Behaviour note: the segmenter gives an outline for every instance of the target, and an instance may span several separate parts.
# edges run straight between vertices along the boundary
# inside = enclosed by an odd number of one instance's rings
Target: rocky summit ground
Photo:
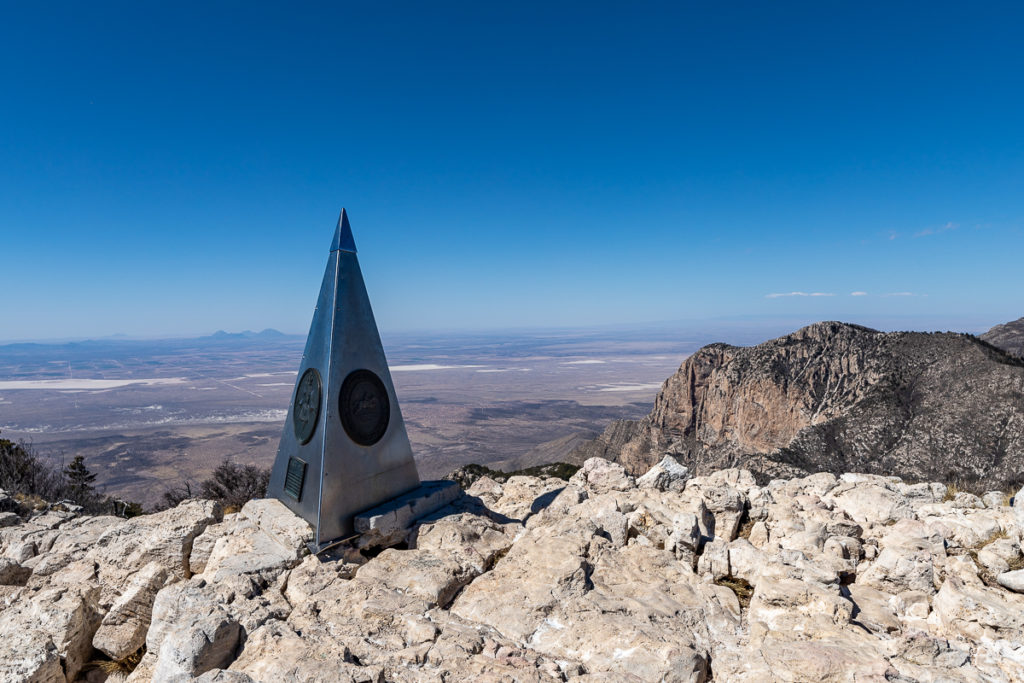
[[[888,476],[825,473],[758,486],[749,472],[733,468],[695,478],[670,458],[635,480],[618,464],[593,458],[570,480],[517,476],[501,484],[484,476],[459,501],[415,526],[404,546],[366,555],[349,548],[326,560],[305,554],[310,528],[274,500],[252,500],[238,513],[224,514],[214,502],[193,499],[165,512],[127,520],[52,510],[28,519],[0,512],[0,681],[46,683],[69,681],[530,681],[1024,681],[1024,574],[1020,543],[1024,522],[1024,496],[958,494],[943,484],[907,484]]]

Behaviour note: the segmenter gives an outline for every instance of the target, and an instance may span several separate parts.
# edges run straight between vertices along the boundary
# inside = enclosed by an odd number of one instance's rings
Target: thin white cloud
[[[868,295],[868,293],[863,291],[855,291],[850,293],[850,296],[859,297]]]
[[[783,293],[772,293],[765,295],[765,298],[769,298],[771,299],[785,297],[830,297],[835,295],[832,293],[814,292],[810,293],[798,291]]]
[[[956,230],[960,225],[952,222],[948,222],[944,225],[937,228],[927,228],[914,234],[914,237],[917,238],[934,235],[954,230]]]

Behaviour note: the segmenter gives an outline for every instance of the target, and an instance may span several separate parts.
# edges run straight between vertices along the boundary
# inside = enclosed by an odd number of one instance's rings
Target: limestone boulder
[[[3,633],[3,648],[4,656],[0,658],[0,683],[65,683],[66,679],[58,651],[49,634],[40,629],[18,629]]]
[[[0,642],[6,642],[10,639],[18,639],[21,632],[38,632],[45,633],[54,646],[66,675],[73,680],[88,660],[92,650],[92,638],[102,619],[98,604],[99,588],[95,583],[84,582],[71,586],[59,586],[41,590],[26,599],[19,601],[0,614]],[[44,639],[38,638],[32,642],[45,645]]]
[[[25,585],[32,573],[32,569],[19,564],[17,560],[6,557],[0,557],[0,585],[11,586],[20,586]]]
[[[854,609],[854,604],[843,596],[838,585],[828,585],[791,578],[782,578],[763,574],[758,578],[750,604],[748,616],[752,638],[760,639],[773,632],[784,632],[794,630],[809,632],[823,631],[828,632],[851,621]]]
[[[902,631],[902,623],[897,616],[893,603],[894,596],[867,586],[854,583],[847,586],[850,601],[854,604],[854,611],[851,617],[852,621],[861,625],[872,632],[883,636]]]
[[[551,534],[545,529],[537,529],[520,538],[490,572],[482,575],[465,588],[453,604],[450,611],[461,618],[493,627],[505,636],[517,642],[526,642],[558,604],[586,592],[589,579],[590,567],[588,560],[589,546],[597,527],[582,529],[579,533]]]
[[[255,523],[247,519],[240,519],[232,528],[217,539],[205,563],[202,575],[212,582],[218,582],[232,576],[241,575],[249,575],[264,583],[270,583],[287,570],[297,566],[300,560],[300,554],[296,548],[285,547]]]
[[[586,661],[591,674],[605,673],[614,679],[632,675],[641,680],[697,680],[704,675],[713,640],[734,637],[739,623],[739,605],[730,589],[702,583],[672,552],[654,547],[649,541],[621,546],[601,533],[599,509],[607,511],[612,503],[629,510],[630,501],[601,500],[601,496],[614,496],[614,488],[605,494],[595,494],[564,520],[527,531],[492,570],[470,583],[452,604],[451,613],[463,620],[493,628],[504,637],[557,660]]]
[[[931,553],[928,548],[916,548],[890,546],[881,549],[877,557],[858,577],[858,583],[892,593],[896,593],[908,590],[935,593],[935,576]]]
[[[906,632],[921,631],[927,631],[928,627],[926,622],[931,610],[931,594],[919,591],[904,591],[893,596],[890,600],[890,605]]]
[[[358,555],[360,562],[354,562],[343,559],[324,561],[319,557],[314,555],[307,555],[301,563],[287,574],[284,591],[284,596],[291,605],[306,603],[314,599],[316,595],[332,586],[335,582],[350,580],[355,574],[361,564],[365,563],[365,559]]]
[[[153,681],[168,681],[181,678],[189,680],[213,669],[225,666],[233,659],[240,634],[240,624],[223,609],[215,609],[203,614],[188,614],[161,643],[154,668]]]
[[[711,532],[714,538],[727,543],[735,538],[746,506],[746,497],[737,489],[728,484],[695,480],[688,483],[687,487],[698,491],[705,505],[714,517],[714,526]]]
[[[697,546],[714,537],[715,518],[696,489],[684,491],[683,493],[665,492],[648,489],[619,494],[610,494],[602,499],[614,502],[615,508],[627,516],[629,536],[645,536],[655,547],[663,547],[667,539],[674,534],[688,536],[692,527],[692,521],[696,519],[699,538]],[[590,504],[595,508],[601,506],[603,502],[597,501]]]
[[[444,551],[458,556],[460,563],[470,566],[479,574],[489,569],[497,559],[510,548],[520,528],[514,524],[501,524],[487,517],[466,513],[433,516],[421,521],[410,534],[410,547],[423,550]]]
[[[371,581],[339,580],[313,596],[310,601],[295,604],[287,619],[287,625],[312,643],[323,640],[343,644],[351,650],[353,662],[357,660],[367,666],[383,665],[394,662],[399,655],[406,660],[411,657],[419,663],[424,661],[430,646],[420,640],[428,629],[410,626],[409,617],[422,617],[430,613],[432,622],[436,622],[434,615],[443,616],[449,614],[443,610],[432,610],[430,604],[420,598]],[[408,648],[415,648],[415,653],[408,652]]]
[[[767,561],[764,553],[745,538],[737,538],[728,544],[728,559],[729,575],[742,579],[753,585],[759,576],[762,568]]]
[[[740,468],[725,468],[711,472],[702,479],[709,485],[727,485],[740,491],[743,495],[748,497],[760,488],[757,484],[756,480],[752,473],[748,470]]]
[[[636,480],[637,486],[642,489],[649,488],[661,491],[683,491],[687,481],[692,476],[687,468],[668,454],[661,461]]]
[[[556,606],[538,626],[527,641],[531,648],[549,656],[587,662],[589,671],[621,676],[633,675],[642,680],[698,680],[704,675],[711,652],[716,644],[735,644],[740,614],[736,598],[728,588],[703,583],[665,551],[634,544],[622,549],[609,549],[596,555],[591,576],[592,588]]]
[[[1001,491],[989,491],[981,496],[981,498],[986,508],[993,509],[999,509],[1008,505],[1009,501],[1009,496]]]
[[[984,642],[978,644],[971,661],[986,681],[1019,681],[1024,680],[1024,645],[1019,640],[1009,639],[998,639]]]
[[[560,479],[549,477],[514,476],[502,485],[502,493],[489,509],[493,516],[501,522],[516,522],[523,524],[546,509],[566,486],[566,482]]]
[[[1012,565],[1016,565],[1021,557],[1021,550],[1018,542],[1007,538],[1000,538],[986,545],[977,552],[977,561],[992,574],[999,574],[1009,571]]]
[[[230,666],[229,671],[245,675],[256,681],[303,681],[311,683],[384,683],[383,667],[371,666],[359,666],[353,662],[353,656],[345,644],[320,631],[304,632],[302,636],[285,623],[276,621],[267,624],[251,634],[242,653]]]
[[[283,548],[291,551],[299,558],[307,553],[306,545],[313,541],[313,530],[308,522],[295,514],[276,498],[251,499],[243,507],[239,514],[241,519],[251,521]]]
[[[146,652],[133,671],[124,679],[124,683],[151,683],[154,679],[153,677],[158,657],[156,652]]]
[[[766,681],[784,681],[796,683],[849,683],[857,681],[894,681],[889,675],[891,668],[883,652],[872,643],[848,631],[815,633],[814,638],[796,638],[783,634],[772,634],[752,646],[725,653],[715,659],[714,668],[717,680],[719,676],[731,683],[760,683]]]
[[[202,574],[213,582],[239,575],[252,576],[256,581],[266,584],[274,581],[285,571],[298,565],[302,557],[308,553],[308,545],[312,540],[313,534],[311,526],[276,499],[255,499],[247,502],[235,519],[211,526],[196,540],[206,558],[190,562],[190,566],[202,567]]]
[[[278,583],[267,586],[254,577],[245,575],[230,575],[217,582],[210,582],[202,576],[167,586],[157,594],[153,604],[150,627],[146,636],[147,651],[158,652],[163,640],[178,629],[181,624],[191,623],[214,612],[223,612],[240,625],[242,638],[270,620],[287,618],[292,608],[285,598]]]
[[[40,552],[64,554],[79,558],[93,548],[102,536],[113,529],[131,522],[119,517],[103,515],[101,516],[77,516],[66,520],[58,527],[49,544],[40,548]]]
[[[421,598],[431,606],[446,607],[457,592],[480,573],[472,564],[463,564],[458,561],[459,556],[444,550],[421,549],[403,551],[391,549],[386,549],[359,569],[355,581],[374,583]]]
[[[857,582],[893,594],[905,591],[919,591],[934,595],[936,588],[936,569],[944,565],[946,555],[942,537],[930,526],[920,521],[907,519],[874,530],[880,534],[875,540],[879,545],[878,555],[858,572]]]
[[[998,584],[1011,591],[1018,593],[1024,593],[1024,569],[1020,570],[1002,572],[996,577]]]
[[[115,660],[119,660],[138,650],[145,642],[150,623],[153,603],[159,590],[164,586],[168,575],[167,569],[157,563],[151,563],[133,576],[127,588],[111,607],[103,619],[93,638],[93,646]]]
[[[212,669],[203,674],[198,677],[193,679],[194,683],[259,683],[257,681],[246,674],[240,672],[221,669]]]
[[[170,578],[181,580],[191,576],[189,559],[194,539],[210,525],[220,521],[222,513],[218,503],[202,500],[187,500],[176,507],[159,513],[132,518],[110,527],[99,536],[85,557],[97,563],[100,571],[100,584],[103,590],[102,602],[110,605],[118,596],[133,574],[150,563],[154,563],[166,569]]]
[[[218,540],[232,531],[237,523],[237,512],[224,516],[224,521],[208,525],[194,540],[189,557],[189,564],[190,576],[203,573]]]
[[[800,478],[786,480],[776,479],[769,482],[767,489],[773,497],[781,500],[794,498],[799,495],[813,495],[820,498],[840,484],[835,475],[827,472],[823,472]]]
[[[945,505],[923,506],[918,512],[918,516],[930,529],[943,538],[948,546],[970,549],[978,548],[1002,536],[1005,530],[1012,525],[1012,516],[1004,511],[998,510],[967,508],[955,508]]]
[[[926,483],[908,484],[900,482],[892,483],[893,488],[905,496],[908,502],[915,510],[920,506],[944,502],[947,496],[948,489],[947,485],[939,483]]]
[[[883,524],[904,519],[913,519],[915,515],[914,509],[904,495],[897,490],[889,478],[865,475],[850,476],[843,474],[842,481],[821,498],[841,510],[857,523],[878,523]]]
[[[956,493],[953,498],[949,503],[950,507],[964,509],[978,509],[987,507],[981,498],[974,494],[962,491]]]
[[[971,650],[958,646],[944,638],[937,638],[918,630],[899,638],[887,641],[886,648],[890,655],[889,660],[894,673],[912,681],[967,681],[971,683],[980,683],[986,679],[971,663]]]
[[[491,507],[502,496],[503,490],[502,484],[485,475],[480,477],[465,491],[467,496],[480,499],[486,506]]]
[[[570,483],[580,487],[595,495],[616,491],[627,491],[633,489],[636,484],[634,478],[626,472],[622,465],[600,458],[590,458],[584,462],[579,471],[570,479]]]
[[[692,568],[696,565],[698,552],[701,547],[702,534],[697,516],[688,512],[683,512],[672,518],[670,527],[666,526],[669,531],[664,547],[668,552],[673,552],[680,561]],[[656,535],[649,529],[646,536],[649,540]]]
[[[769,544],[770,534],[767,526],[764,521],[757,521],[752,525],[748,539],[751,544],[760,549],[764,549]]]
[[[708,578],[713,581],[717,581],[730,575],[730,560],[729,543],[724,540],[717,539],[705,545],[697,563],[697,573]]]
[[[932,601],[932,613],[928,621],[940,634],[953,638],[963,638],[976,642],[1006,639],[1020,642],[1024,637],[1024,597],[1001,589],[985,586],[980,580],[950,574]]]

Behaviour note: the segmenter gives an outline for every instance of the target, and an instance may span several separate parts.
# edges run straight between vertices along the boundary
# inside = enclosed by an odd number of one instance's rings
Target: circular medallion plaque
[[[370,446],[378,442],[387,430],[390,416],[390,405],[387,391],[383,383],[377,375],[367,369],[360,369],[352,372],[346,377],[342,385],[339,398],[340,417],[345,431],[352,440],[361,446]]]
[[[322,388],[320,375],[316,369],[308,368],[303,375],[298,385],[295,396],[292,415],[293,419],[293,426],[296,438],[301,445],[308,443],[314,434],[318,420],[321,406],[321,394]]]

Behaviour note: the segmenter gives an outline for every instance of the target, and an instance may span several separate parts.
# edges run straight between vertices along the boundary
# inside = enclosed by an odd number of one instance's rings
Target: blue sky
[[[1017,3],[321,3],[11,3],[0,26],[0,339],[189,334],[267,327],[302,333],[308,326],[338,209],[348,209],[378,322],[384,331],[615,325],[716,318],[889,319],[895,328],[935,319],[978,328],[1024,315],[1024,9]]]

